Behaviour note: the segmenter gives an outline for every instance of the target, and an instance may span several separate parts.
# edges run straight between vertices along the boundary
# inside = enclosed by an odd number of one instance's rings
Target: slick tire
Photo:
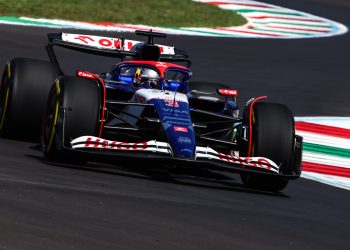
[[[52,86],[47,103],[42,129],[41,144],[44,155],[47,160],[64,163],[83,164],[86,162],[86,158],[81,154],[75,153],[71,148],[70,142],[75,138],[86,135],[97,136],[99,131],[100,119],[101,95],[100,87],[96,81],[69,76],[59,77],[56,84]]]
[[[265,157],[270,159],[280,166],[280,170],[283,174],[283,170],[289,168],[293,160],[293,153],[295,141],[295,129],[294,119],[290,110],[285,105],[273,103],[256,103],[253,107],[252,149],[251,156],[256,156]],[[280,191],[286,187],[288,183],[288,180],[278,176],[272,176],[253,174],[241,174],[241,178],[245,186],[251,188],[276,192]]]
[[[23,58],[14,58],[5,66],[1,80],[0,89],[0,135],[9,138],[32,141],[39,141],[42,121],[46,102],[50,89],[55,79],[60,74],[52,63],[35,59]]]

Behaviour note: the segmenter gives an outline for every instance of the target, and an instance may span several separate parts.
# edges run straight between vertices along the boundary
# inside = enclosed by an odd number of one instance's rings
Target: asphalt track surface
[[[44,162],[41,153],[36,144],[32,143],[0,139],[0,249],[210,249],[349,249],[350,219],[350,209],[349,192],[304,179],[293,181],[281,194],[272,194],[245,189],[241,184],[238,175],[217,173],[150,170],[140,162],[133,167],[123,159],[116,159],[116,166],[92,164],[87,168],[53,165]],[[350,34],[338,37],[307,40],[259,40],[192,37],[171,37],[166,43],[189,49],[193,62],[194,79],[226,83],[239,89],[242,102],[251,96],[268,94],[271,100],[288,104],[296,115],[329,115],[350,116],[350,75],[349,70]],[[58,31],[44,28],[29,28],[1,25],[0,30],[0,63],[4,64],[9,59],[19,56],[45,59],[46,33]],[[345,0],[330,1],[320,0],[294,0],[283,4],[287,7],[294,8],[332,19],[350,26],[350,4]],[[88,70],[106,71],[115,60],[99,58],[69,52],[61,51],[63,68],[77,67]]]

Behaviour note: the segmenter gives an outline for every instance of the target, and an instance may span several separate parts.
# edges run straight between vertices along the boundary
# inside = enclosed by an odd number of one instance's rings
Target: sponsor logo
[[[265,168],[263,169],[271,170],[271,163],[267,160],[264,158],[253,159],[248,157],[247,158],[243,158],[235,156],[228,155],[221,153],[218,152],[219,159],[224,161],[233,163],[238,164],[239,164],[243,167],[247,166],[252,167]]]
[[[141,42],[139,41],[129,40],[125,39],[124,42],[124,46],[122,43],[121,39],[115,38],[95,36],[84,35],[63,33],[62,38],[64,41],[81,44],[97,47],[105,48],[110,49],[122,49],[128,51],[136,44]],[[163,45],[156,45],[160,47],[160,52],[163,54],[169,54],[173,55],[175,54],[174,49],[175,48]],[[160,63],[160,67],[167,67],[165,63]]]
[[[176,132],[182,132],[187,133],[188,132],[188,128],[187,127],[173,126],[173,130]]]
[[[250,105],[255,103],[257,101],[262,99],[269,98],[266,96],[258,96],[260,97],[255,97],[250,99],[246,102],[246,106],[250,106]]]
[[[248,106],[253,102],[255,98],[252,98],[248,100],[245,105]]]
[[[109,48],[113,48],[120,49],[121,47],[121,42],[119,39],[107,38],[102,38],[91,36],[86,36],[80,35],[76,37],[75,36],[74,40],[78,40],[82,42],[87,45],[97,45],[97,44],[103,47]],[[130,45],[130,49],[133,45],[129,41],[128,46],[129,47]]]
[[[223,89],[218,89],[218,93],[221,95],[226,96],[237,96],[238,93],[237,90]]]
[[[178,115],[185,115],[190,113],[186,110],[177,109],[167,108],[162,108],[163,111],[167,113],[167,112],[176,113]]]
[[[88,137],[85,142],[85,147],[101,148],[108,149],[128,150],[144,150],[148,147],[147,142],[128,143],[126,142],[118,142],[105,140],[98,138],[94,139],[90,137]]]
[[[164,99],[165,104],[166,106],[175,107],[179,107],[179,105],[177,101],[173,99]]]
[[[76,75],[83,78],[94,79],[96,79],[96,75],[93,74],[88,72],[81,71],[77,71]]]
[[[74,39],[79,40],[86,44],[89,44],[89,40],[90,42],[94,42],[95,40],[89,36],[84,36],[80,35],[80,36],[74,38]]]
[[[180,143],[189,144],[193,143],[192,142],[192,140],[188,137],[180,137],[176,140]]]
[[[160,62],[156,64],[156,67],[165,67],[166,69],[167,65],[164,63]]]

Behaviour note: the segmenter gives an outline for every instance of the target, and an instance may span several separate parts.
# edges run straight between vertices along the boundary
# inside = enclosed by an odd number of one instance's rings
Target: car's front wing
[[[94,151],[98,152],[105,151],[109,152],[114,151],[125,152],[129,151],[143,153],[155,154],[166,157],[170,159],[172,158],[171,147],[166,143],[153,140],[145,142],[118,142],[92,136],[82,136],[71,141],[72,150],[81,150],[88,149],[88,151]],[[241,157],[220,153],[209,147],[203,147],[197,146],[195,159],[189,159],[189,161],[195,161],[220,162],[229,168],[235,167],[236,171],[238,167],[243,170],[252,169],[254,172],[259,170],[264,173],[279,174],[279,166],[271,160],[263,157]]]

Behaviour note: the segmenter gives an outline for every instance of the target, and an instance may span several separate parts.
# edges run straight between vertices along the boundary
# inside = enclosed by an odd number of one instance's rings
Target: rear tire
[[[280,173],[286,173],[293,162],[294,141],[295,135],[294,129],[295,127],[293,115],[289,109],[285,105],[273,103],[265,103],[264,102],[254,104],[253,109],[253,118],[252,149],[251,156],[256,156],[265,157],[270,159],[280,166]],[[255,174],[241,174],[241,178],[245,186],[251,188],[276,192],[280,191],[286,187],[289,180],[278,176],[271,176]],[[249,124],[248,120],[243,123]]]
[[[55,79],[59,73],[53,64],[49,62],[34,59],[22,58],[14,58],[6,65],[2,76],[0,88],[0,135],[10,138],[15,138],[23,140],[39,140],[43,115],[48,94]]]
[[[51,89],[47,103],[46,112],[43,123],[41,141],[43,151],[45,158],[51,161],[82,164],[86,162],[86,158],[79,154],[75,154],[71,149],[70,141],[78,137],[86,135],[97,136],[100,122],[99,123],[100,116],[101,94],[99,86],[96,81],[74,77],[61,77]]]

